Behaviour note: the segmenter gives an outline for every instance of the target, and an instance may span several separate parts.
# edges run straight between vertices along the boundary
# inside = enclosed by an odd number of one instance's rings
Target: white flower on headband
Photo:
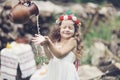
[[[74,16],[72,16],[72,20],[75,21],[78,19]]]
[[[66,14],[64,17],[64,20],[68,20],[68,16]]]
[[[57,19],[56,22],[57,26],[60,22],[59,19]]]

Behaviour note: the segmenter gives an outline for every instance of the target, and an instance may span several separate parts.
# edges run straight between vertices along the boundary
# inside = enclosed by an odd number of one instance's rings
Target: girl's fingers
[[[32,40],[37,40],[37,38],[35,37],[33,37]]]
[[[49,37],[48,36],[44,36],[45,39],[49,39]]]
[[[41,35],[37,34],[34,35],[36,36],[31,39],[36,39],[41,37]]]
[[[41,37],[43,35],[37,34],[35,34],[35,37]]]
[[[35,33],[35,37],[33,37],[31,41],[35,43],[40,43],[45,41],[45,38],[43,36],[36,34]]]
[[[21,3],[30,2],[32,0],[19,0]]]
[[[35,37],[39,37],[40,35],[39,34],[35,34]]]
[[[36,42],[37,40],[36,39],[32,39],[31,41]]]

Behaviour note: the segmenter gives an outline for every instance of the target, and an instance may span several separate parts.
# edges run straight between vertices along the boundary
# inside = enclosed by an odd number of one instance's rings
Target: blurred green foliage
[[[35,61],[37,65],[40,64],[44,63],[48,63],[48,60],[46,56],[39,56],[35,58]]]
[[[120,7],[120,0],[107,0],[108,2],[113,4],[114,6],[119,7]]]
[[[120,0],[74,0],[74,3],[75,2],[86,3],[91,2],[99,4],[101,4],[105,2],[112,3],[114,6],[119,7],[120,7]],[[69,0],[72,1],[73,1],[73,0]]]
[[[93,44],[93,40],[96,39],[101,39],[108,42],[111,41],[112,31],[115,30],[119,29],[120,27],[120,16],[117,16],[115,19],[111,20],[110,21],[106,23],[102,22],[101,23],[100,21],[98,26],[92,26],[90,30],[84,38],[83,40],[86,46],[89,47]]]
[[[88,56],[83,57],[80,62],[82,63],[80,64],[91,64],[91,60],[92,56],[91,54],[93,54],[89,51],[95,39],[96,39],[100,40],[98,39],[103,40],[107,42],[110,42],[111,40],[113,30],[119,30],[120,28],[120,16],[116,16],[114,19],[110,20],[107,21],[109,22],[104,23],[106,22],[99,22],[99,25],[97,26],[92,26],[90,30],[84,38],[83,41],[86,47],[86,50],[88,50],[86,54]]]
[[[83,41],[85,42],[88,47],[90,47],[90,46],[93,42],[94,39],[102,39],[108,41],[110,41],[112,33],[111,35],[112,31],[112,30],[110,26],[110,25],[102,23],[101,23],[99,27],[92,27],[90,30],[90,32],[88,32]]]

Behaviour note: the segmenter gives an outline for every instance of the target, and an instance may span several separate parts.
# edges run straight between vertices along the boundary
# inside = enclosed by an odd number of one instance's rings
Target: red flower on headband
[[[64,16],[60,16],[59,20],[60,19],[61,22],[64,18]]]
[[[78,20],[74,21],[76,24],[79,24],[80,22],[81,21]]]
[[[72,20],[72,16],[70,15],[68,15],[68,20]]]

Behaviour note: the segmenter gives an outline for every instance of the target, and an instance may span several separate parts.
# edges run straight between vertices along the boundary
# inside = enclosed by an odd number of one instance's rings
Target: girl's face
[[[75,30],[74,26],[74,22],[70,20],[63,20],[60,27],[60,32],[61,38],[65,38],[66,39],[71,38],[74,34]]]

